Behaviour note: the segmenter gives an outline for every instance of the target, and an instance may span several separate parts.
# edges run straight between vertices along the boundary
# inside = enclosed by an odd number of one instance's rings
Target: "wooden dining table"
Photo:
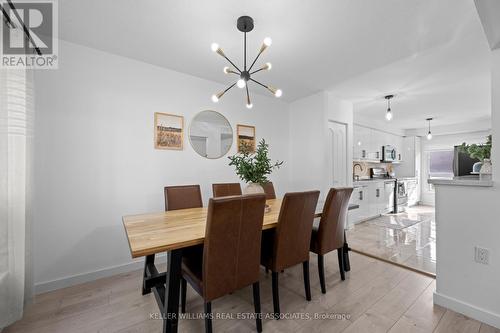
[[[143,295],[153,292],[157,301],[163,321],[163,332],[177,332],[178,322],[179,295],[181,272],[182,249],[204,243],[207,212],[207,207],[201,207],[135,215],[129,215],[122,218],[128,241],[132,258],[145,257],[142,291]],[[281,206],[282,199],[273,199],[265,201],[269,208],[264,215],[263,230],[271,229],[276,227]],[[155,265],[155,254],[167,252],[167,271],[159,273]],[[347,242],[344,242],[344,259],[346,272],[350,270],[348,252],[349,248]],[[318,202],[315,217],[321,217],[323,202]],[[349,210],[358,208],[358,205],[350,204]]]

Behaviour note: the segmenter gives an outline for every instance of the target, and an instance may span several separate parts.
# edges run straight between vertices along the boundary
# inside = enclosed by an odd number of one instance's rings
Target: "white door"
[[[329,136],[331,148],[331,175],[332,181],[331,183],[333,187],[340,187],[348,185],[347,151],[347,126],[346,124],[329,121]]]

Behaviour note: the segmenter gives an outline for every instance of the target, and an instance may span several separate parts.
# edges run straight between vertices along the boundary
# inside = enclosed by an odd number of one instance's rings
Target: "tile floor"
[[[415,206],[408,209],[406,213],[394,214],[389,214],[389,216],[396,216],[400,219],[418,220],[423,221],[402,229],[394,229],[381,225],[388,221],[387,215],[357,224],[347,231],[347,237],[349,245],[353,250],[406,266],[421,271],[431,274],[435,274],[436,268],[436,229],[434,207],[428,206]]]

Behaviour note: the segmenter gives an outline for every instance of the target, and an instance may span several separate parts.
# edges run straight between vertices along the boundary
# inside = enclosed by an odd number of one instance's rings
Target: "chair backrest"
[[[168,186],[164,188],[165,204],[165,211],[176,210],[181,209],[202,207],[203,206],[200,187],[199,185],[184,185],[182,186]]]
[[[273,254],[273,271],[278,271],[303,262],[309,259],[309,251],[314,217],[317,203],[320,191],[308,191],[304,192],[286,193],[283,199],[279,215],[275,234]]]
[[[262,226],[265,207],[265,194],[253,194],[251,195],[217,198],[211,198],[208,207],[206,229],[203,254],[203,296],[207,302],[259,281]]]
[[[276,196],[274,187],[272,182],[268,182],[263,185],[262,186],[264,190],[265,196],[266,194],[266,199],[276,199]]]
[[[339,248],[343,246],[344,242],[344,230],[346,225],[346,221],[350,197],[354,189],[349,187],[345,187],[343,188],[331,188],[327,196],[320,221],[317,242],[319,254],[324,254]]]
[[[212,185],[213,193],[213,198],[229,196],[242,195],[242,192],[240,183],[220,183],[218,184],[214,184]]]

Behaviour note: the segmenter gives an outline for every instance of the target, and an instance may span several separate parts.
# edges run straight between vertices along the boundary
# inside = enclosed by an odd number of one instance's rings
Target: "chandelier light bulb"
[[[239,79],[237,82],[237,87],[242,89],[243,88],[246,86],[246,83],[244,79]]]
[[[431,132],[428,132],[427,136],[427,140],[431,140],[432,138],[433,137]]]
[[[278,98],[282,96],[282,91],[281,89],[277,89],[274,95]]]
[[[270,47],[272,43],[272,39],[270,37],[266,37],[263,42],[265,46],[269,47],[269,45]]]
[[[211,97],[213,102],[216,103],[219,101],[219,97],[218,99],[217,95],[213,94],[215,95],[211,95],[213,96]]]
[[[223,72],[226,74],[229,74],[230,72],[230,68],[226,66],[226,67],[223,68]]]
[[[251,103],[247,104],[246,103],[246,107],[249,109],[251,109],[253,106],[253,104]]]
[[[213,52],[217,52],[218,48],[219,50],[219,45],[216,43],[212,43],[211,45],[211,49]]]
[[[392,120],[393,114],[392,116],[392,111],[389,109],[388,109],[385,116],[386,120],[388,121]]]
[[[265,66],[267,70],[271,70],[272,66],[273,65],[269,62],[268,61],[265,65]]]

